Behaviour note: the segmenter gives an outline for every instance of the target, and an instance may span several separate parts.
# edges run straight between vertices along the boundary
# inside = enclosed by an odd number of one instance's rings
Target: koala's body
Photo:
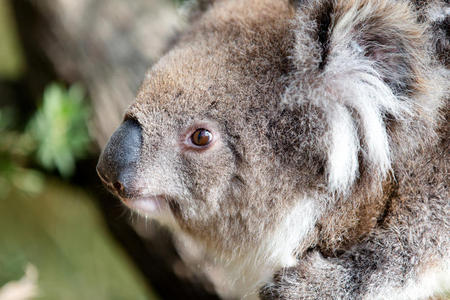
[[[191,23],[172,48],[149,72],[135,101],[127,111],[125,121],[111,138],[100,159],[98,172],[107,185],[131,209],[161,222],[191,238],[204,248],[208,258],[225,270],[230,288],[236,297],[252,295],[270,299],[424,299],[450,286],[450,210],[448,180],[449,141],[448,40],[449,4],[437,1],[341,0],[327,1],[243,0],[200,2],[197,9],[191,16]]]

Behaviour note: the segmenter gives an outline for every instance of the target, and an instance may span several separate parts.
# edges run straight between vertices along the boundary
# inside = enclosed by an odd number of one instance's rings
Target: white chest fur
[[[272,232],[268,233],[261,243],[253,249],[244,253],[237,253],[231,256],[223,256],[219,255],[214,258],[214,266],[222,272],[221,282],[214,282],[219,293],[226,297],[236,297],[248,299],[252,299],[256,297],[260,287],[271,280],[275,272],[284,267],[289,267],[296,264],[295,250],[308,233],[313,229],[319,214],[317,207],[316,202],[309,198],[299,199],[298,203],[276,228]]]

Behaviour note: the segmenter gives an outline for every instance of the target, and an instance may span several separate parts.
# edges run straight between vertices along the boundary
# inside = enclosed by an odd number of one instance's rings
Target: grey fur
[[[163,195],[167,201],[160,207],[164,212],[150,216],[168,223],[175,231],[188,236],[202,246],[210,259],[228,274],[229,295],[240,297],[257,292],[265,299],[420,299],[433,295],[437,290],[436,280],[426,281],[425,274],[443,274],[449,284],[450,234],[448,179],[448,62],[441,49],[448,47],[448,35],[431,29],[448,21],[448,5],[437,0],[414,6],[407,1],[371,0],[297,1],[279,0],[201,1],[202,10],[193,14],[190,26],[169,53],[151,69],[127,115],[142,124],[143,145],[134,185],[139,192],[126,203],[153,195]],[[196,152],[184,144],[194,128],[207,128],[218,138],[212,148]],[[170,214],[171,222],[160,216]]]

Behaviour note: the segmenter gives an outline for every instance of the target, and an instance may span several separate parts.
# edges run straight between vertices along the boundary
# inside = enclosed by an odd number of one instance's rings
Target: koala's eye
[[[194,145],[201,147],[206,146],[211,143],[213,137],[211,132],[203,128],[199,128],[201,129],[197,129],[191,136],[191,140]]]

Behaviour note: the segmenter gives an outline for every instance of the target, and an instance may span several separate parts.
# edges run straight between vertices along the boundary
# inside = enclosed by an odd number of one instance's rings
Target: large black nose
[[[111,136],[100,157],[97,166],[97,171],[101,179],[111,191],[117,193],[124,198],[132,197],[135,192],[133,187],[135,186],[135,181],[137,177],[137,169],[140,156],[142,141],[141,125],[135,120],[130,119],[123,122],[119,128]]]

